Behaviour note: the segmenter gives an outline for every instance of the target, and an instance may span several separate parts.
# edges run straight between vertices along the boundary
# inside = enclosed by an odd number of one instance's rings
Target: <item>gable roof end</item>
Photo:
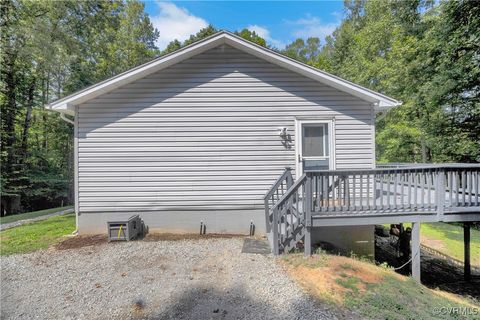
[[[158,71],[178,63],[222,44],[227,44],[238,49],[274,64],[330,86],[342,91],[350,94],[373,104],[376,111],[380,111],[397,106],[402,104],[399,101],[328,73],[312,67],[246,40],[236,35],[226,31],[222,31],[211,36],[171,53],[157,58],[149,62],[139,66],[70,95],[50,103],[47,107],[52,110],[67,114],[74,115],[74,106],[84,103],[101,95]]]

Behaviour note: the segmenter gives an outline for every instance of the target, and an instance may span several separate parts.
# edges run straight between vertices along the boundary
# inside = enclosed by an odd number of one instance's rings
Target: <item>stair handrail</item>
[[[270,200],[272,200],[272,204],[273,206],[275,201],[274,196],[277,192],[277,197],[283,196],[283,194],[279,195],[278,191],[279,187],[285,183],[285,188],[284,193],[288,190],[293,183],[293,177],[291,173],[291,167],[285,167],[284,171],[270,188],[267,192],[264,197],[265,214],[267,234],[271,229],[271,225],[272,221],[271,216]],[[278,197],[277,200],[278,202]]]
[[[292,193],[296,191],[306,179],[307,177],[305,173],[299,178],[295,182],[285,193],[275,204],[270,210],[272,211],[276,209],[286,201]]]
[[[303,174],[300,178],[296,180],[293,184],[284,194],[274,205],[270,210],[272,217],[272,222],[270,226],[270,230],[272,231],[272,245],[273,243],[272,249],[274,254],[280,254],[280,248],[281,236],[279,233],[279,224],[281,224],[281,220],[280,217],[282,214],[281,206],[290,199],[291,196],[304,184],[307,179],[306,174]],[[286,227],[285,228],[285,232],[287,232]]]
[[[293,178],[291,172],[291,167],[285,167],[285,169],[284,171],[270,188],[267,192],[264,197],[264,199],[266,199],[272,196],[277,189],[281,184],[283,181],[288,180],[291,178],[291,181],[293,181]]]

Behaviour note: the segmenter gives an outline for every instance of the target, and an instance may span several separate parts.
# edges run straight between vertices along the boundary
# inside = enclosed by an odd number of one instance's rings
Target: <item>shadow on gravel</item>
[[[326,319],[347,318],[347,316],[339,314],[339,311],[330,310],[319,303],[315,304],[312,300],[296,301],[292,303],[284,303],[279,310],[263,301],[253,300],[243,288],[239,287],[231,290],[221,291],[210,288],[200,288],[187,291],[177,298],[175,304],[168,307],[164,312],[156,314],[148,309],[148,301],[147,307],[144,311],[150,314],[136,314],[140,318],[160,320],[177,319],[269,319]],[[288,296],[288,292],[283,292],[280,287],[277,293],[277,299],[281,299]]]

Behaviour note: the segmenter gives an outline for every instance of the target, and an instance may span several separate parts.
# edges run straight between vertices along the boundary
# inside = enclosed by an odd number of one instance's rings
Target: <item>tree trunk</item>
[[[425,142],[424,136],[422,135],[420,139],[421,149],[422,163],[427,163],[427,148]]]
[[[10,184],[12,178],[15,158],[14,154],[15,134],[16,101],[15,87],[16,85],[15,72],[15,63],[16,55],[5,53],[4,65],[2,69],[2,78],[4,81],[4,92],[5,100],[1,107],[1,127],[2,131],[1,140],[1,146],[0,151],[2,155],[1,160],[2,164],[1,166],[3,182],[2,180],[2,193],[11,193]],[[11,195],[3,196],[4,200],[4,211],[11,214],[13,198]]]
[[[27,100],[27,109],[24,123],[22,136],[21,147],[22,161],[24,162],[26,159],[28,151],[28,136],[31,122],[33,106],[34,105],[36,81],[33,78],[28,89]]]

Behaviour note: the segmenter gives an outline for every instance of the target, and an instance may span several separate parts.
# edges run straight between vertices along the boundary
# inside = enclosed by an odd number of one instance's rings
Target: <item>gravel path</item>
[[[0,224],[0,231],[23,225],[39,221],[48,219],[48,218],[60,215],[62,215],[75,212],[73,208],[69,208],[71,209],[67,209],[60,211],[44,215],[33,218],[15,221],[10,223]]]
[[[1,319],[195,319],[336,319],[334,311],[310,298],[289,278],[271,255],[246,254],[241,252],[243,239],[239,238],[222,239],[113,243],[67,250],[51,249],[30,254],[1,257]]]

